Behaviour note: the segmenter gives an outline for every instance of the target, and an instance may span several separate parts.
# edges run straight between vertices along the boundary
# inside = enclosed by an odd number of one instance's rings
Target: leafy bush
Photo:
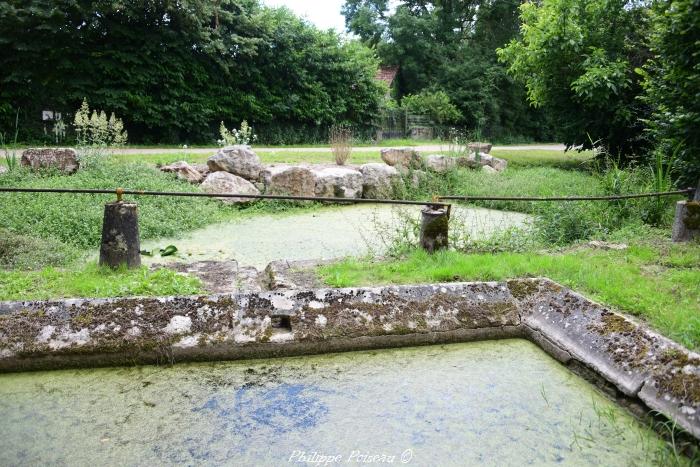
[[[427,90],[415,95],[408,95],[403,98],[401,102],[401,106],[413,113],[427,116],[435,123],[440,125],[453,123],[462,119],[462,115],[455,105],[451,102],[449,96],[443,91],[431,92]]]
[[[644,70],[637,70],[644,76],[645,100],[654,110],[649,122],[657,144],[657,151],[664,155],[666,162],[673,162],[674,177],[681,187],[695,187],[700,179],[700,100],[697,93],[700,88],[700,72],[698,50],[700,39],[700,3],[696,0],[662,0],[653,3],[651,45],[655,57],[649,61]]]
[[[507,46],[498,50],[499,59],[507,64],[509,73],[527,86],[529,101],[535,106],[541,107],[554,117],[565,144],[590,148],[596,143],[603,143],[613,154],[629,158],[642,154],[649,147],[640,118],[648,114],[648,108],[639,102],[638,97],[641,93],[640,76],[633,70],[643,65],[648,55],[645,44],[648,28],[645,3],[627,0],[545,0],[541,2],[524,2],[520,8],[522,37],[510,41]]]

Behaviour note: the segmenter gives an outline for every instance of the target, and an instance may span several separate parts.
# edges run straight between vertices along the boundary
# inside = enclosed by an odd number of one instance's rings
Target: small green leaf
[[[176,254],[178,250],[176,246],[172,245],[170,245],[165,248],[160,250],[160,255],[163,257],[172,256]]]

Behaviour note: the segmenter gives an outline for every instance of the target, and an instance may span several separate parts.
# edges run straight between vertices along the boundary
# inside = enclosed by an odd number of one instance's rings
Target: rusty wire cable
[[[317,197],[274,195],[259,195],[228,193],[170,192],[115,189],[80,189],[58,188],[28,188],[0,187],[0,192],[19,193],[52,193],[83,194],[116,194],[119,201],[124,195],[141,196],[201,197],[208,198],[230,198],[299,201],[330,202],[339,203],[361,203],[411,205],[445,207],[449,208],[450,204],[440,201],[509,201],[532,202],[549,202],[556,201],[560,202],[583,201],[608,201],[685,195],[692,196],[695,191],[694,187],[683,190],[622,195],[600,196],[533,197],[516,197],[465,195],[435,196],[432,201],[345,198],[333,197]]]
[[[341,198],[337,197],[316,197],[273,195],[259,195],[228,193],[175,192],[168,192],[116,189],[78,189],[56,188],[24,188],[0,187],[0,192],[17,193],[41,193],[94,194],[116,194],[120,201],[124,195],[141,196],[160,196],[183,197],[259,199],[269,200],[304,201],[347,203],[362,203],[408,205],[449,207],[449,203],[443,203],[435,200],[429,201],[396,200],[378,199]]]
[[[562,201],[562,202],[579,201],[612,201],[619,200],[669,196],[692,195],[695,191],[694,187],[683,190],[622,195],[600,196],[579,196],[557,197],[514,197],[466,195],[460,196],[439,196],[438,200],[463,201],[512,201],[535,202]]]

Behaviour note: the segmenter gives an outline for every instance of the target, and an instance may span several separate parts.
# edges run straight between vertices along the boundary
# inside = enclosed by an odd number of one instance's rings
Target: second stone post
[[[700,237],[700,180],[693,196],[687,201],[682,201],[677,203],[675,217],[673,227],[672,240],[675,242],[687,242]]]
[[[109,203],[105,205],[99,263],[115,269],[125,264],[129,269],[141,267],[140,246],[137,203],[117,201],[119,202]]]
[[[420,241],[421,247],[430,253],[443,249],[448,248],[449,216],[449,212],[447,208],[443,206],[427,206],[422,211],[422,218],[420,234]]]

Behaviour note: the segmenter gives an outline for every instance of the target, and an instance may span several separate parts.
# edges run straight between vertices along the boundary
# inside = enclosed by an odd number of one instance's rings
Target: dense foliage
[[[419,0],[399,1],[393,14],[387,0],[348,0],[343,10],[349,30],[361,37],[366,44],[375,46],[384,63],[399,66],[396,88],[396,97],[401,98],[426,91],[445,93],[462,116],[453,123],[469,128],[486,137],[503,140],[512,137],[540,140],[553,140],[554,135],[542,113],[530,107],[526,100],[524,87],[508,76],[504,65],[498,62],[496,50],[518,34],[518,0],[470,0],[466,1],[444,0],[429,1]]]
[[[41,123],[41,110],[60,111],[66,121],[86,97],[92,106],[123,116],[131,142],[215,142],[220,121],[236,127],[246,118],[265,142],[296,143],[315,135],[321,140],[326,127],[337,122],[365,126],[371,125],[384,90],[375,80],[377,62],[372,52],[357,42],[345,42],[336,33],[317,30],[287,10],[263,8],[257,0],[202,0],[113,2],[97,0],[8,0],[0,3],[0,131],[11,133],[19,109],[20,140],[37,140],[52,131]]]
[[[641,72],[645,79],[644,83],[646,91],[645,101],[654,109],[649,123],[653,134],[660,146],[656,149],[672,159],[675,175],[679,180],[680,187],[695,186],[700,178],[700,0],[666,0],[655,3],[652,9],[652,24],[651,45],[654,57]]]
[[[644,41],[647,25],[644,7],[636,0],[547,0],[539,3],[527,2],[521,6],[522,37],[513,40],[504,48],[499,50],[499,57],[509,65],[509,73],[527,85],[529,102],[543,108],[560,123],[559,133],[566,143],[572,146],[579,145],[589,148],[596,144],[605,145],[614,156],[623,154],[629,157],[644,150],[646,146],[641,118],[647,114],[647,109],[637,98],[641,91],[640,76],[633,71],[644,64],[648,56]]]

